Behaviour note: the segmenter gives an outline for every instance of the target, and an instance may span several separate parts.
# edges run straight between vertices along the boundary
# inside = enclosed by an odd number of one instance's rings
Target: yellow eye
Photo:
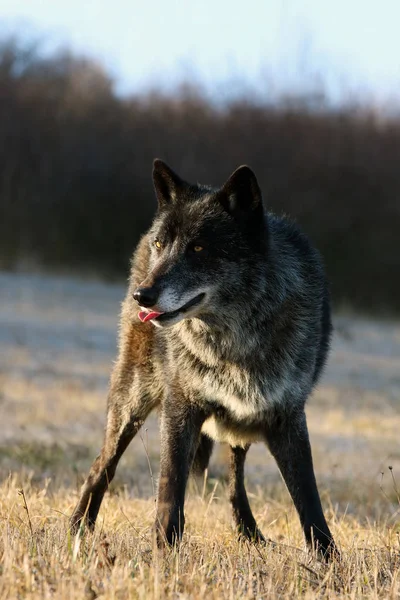
[[[154,244],[157,249],[161,249],[162,247],[162,245],[160,241],[159,240],[155,240]]]
[[[195,245],[193,248],[194,252],[201,252],[203,249],[204,248],[200,245]]]

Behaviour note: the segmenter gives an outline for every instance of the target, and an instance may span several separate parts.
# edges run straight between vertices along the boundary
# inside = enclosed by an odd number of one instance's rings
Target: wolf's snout
[[[138,287],[133,294],[133,298],[136,300],[139,305],[144,307],[149,308],[155,305],[157,301],[159,294],[157,290],[153,287]]]

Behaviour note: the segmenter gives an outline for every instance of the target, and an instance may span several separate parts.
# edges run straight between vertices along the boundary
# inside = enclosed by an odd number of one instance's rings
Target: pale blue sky
[[[159,84],[168,87],[188,76],[194,76],[217,94],[228,95],[235,92],[239,80],[259,90],[270,89],[277,91],[283,88],[316,85],[322,78],[332,95],[349,94],[353,90],[363,90],[373,99],[381,101],[389,97],[400,98],[400,0],[247,0],[243,2],[223,0],[140,0],[0,0],[0,24],[3,31],[15,31],[17,26],[30,33],[43,33],[51,46],[65,45],[99,58],[116,77],[118,89],[124,92],[135,91],[140,87]]]

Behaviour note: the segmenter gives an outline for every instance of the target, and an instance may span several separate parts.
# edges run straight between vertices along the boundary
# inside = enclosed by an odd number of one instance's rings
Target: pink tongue
[[[163,313],[153,311],[151,312],[140,311],[138,314],[139,319],[143,322],[146,322],[151,320],[157,317]]]

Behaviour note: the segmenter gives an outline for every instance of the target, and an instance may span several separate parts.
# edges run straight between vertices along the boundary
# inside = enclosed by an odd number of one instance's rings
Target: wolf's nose
[[[158,297],[158,293],[156,289],[151,287],[146,288],[137,288],[133,294],[133,297],[137,302],[141,306],[149,308],[155,305],[157,301]]]

